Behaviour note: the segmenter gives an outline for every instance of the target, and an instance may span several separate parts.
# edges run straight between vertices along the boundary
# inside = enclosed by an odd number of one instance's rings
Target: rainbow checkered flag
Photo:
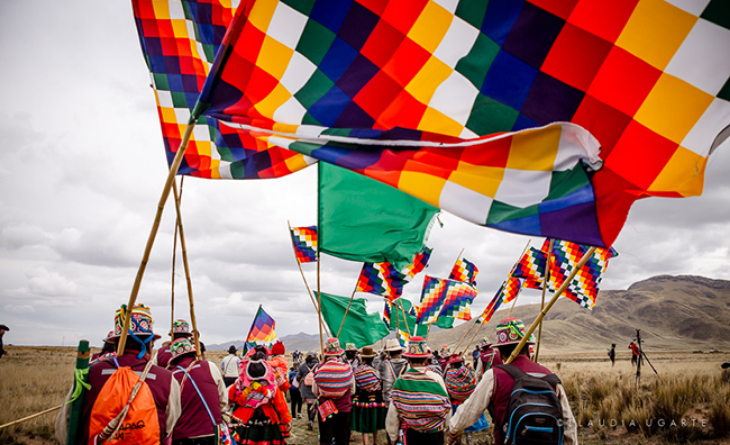
[[[460,281],[476,285],[475,279],[478,272],[478,269],[475,264],[469,261],[465,258],[457,260],[450,274],[449,279],[451,280]]]
[[[417,274],[426,268],[432,249],[424,247],[421,252],[415,255],[411,263],[399,271],[390,262],[372,263],[364,263],[357,284],[356,291],[370,293],[386,297],[392,301],[402,295],[404,286]]]
[[[471,320],[471,314],[469,306],[477,295],[478,291],[475,286],[468,283],[455,281],[451,280],[447,280],[444,303],[438,317],[447,317],[464,320]]]
[[[495,295],[487,307],[486,307],[481,316],[484,324],[488,323],[491,319],[493,315],[499,308],[503,302],[504,293],[503,292],[506,281],[502,285]]]
[[[607,269],[609,259],[619,254],[613,249],[597,248],[595,252],[579,270],[566,289],[563,295],[586,308],[592,308],[595,304],[599,289],[598,287],[602,279],[602,275]],[[563,240],[554,240],[552,252],[550,258],[548,288],[554,292],[562,285],[590,246],[582,245]],[[541,250],[547,251],[549,247],[549,240],[545,240]]]
[[[417,311],[417,323],[422,324],[430,324],[436,322],[440,313],[446,297],[446,289],[449,281],[425,275],[421,296],[420,304]]]
[[[277,338],[278,338],[275,332],[275,320],[263,310],[262,306],[259,306],[250,330],[247,336],[244,348],[246,350],[251,349],[258,345],[272,345]]]
[[[310,226],[308,227],[297,227],[291,228],[291,233],[296,257],[299,263],[317,262],[317,255],[316,251],[317,247],[317,226]]]
[[[520,292],[522,285],[522,281],[518,278],[511,276],[504,282],[501,289],[503,293],[502,303],[506,304],[511,302],[516,299]]]
[[[523,287],[541,290],[544,279],[544,273],[546,265],[547,253],[531,246],[515,266],[511,274],[512,277],[523,278],[524,282]]]
[[[391,328],[391,318],[392,304],[390,300],[386,299],[384,302],[383,319],[384,323],[385,322],[389,329]]]

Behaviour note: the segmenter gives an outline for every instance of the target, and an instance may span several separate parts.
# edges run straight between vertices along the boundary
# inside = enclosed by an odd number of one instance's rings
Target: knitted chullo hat
[[[174,360],[179,357],[188,354],[195,354],[197,350],[194,344],[190,338],[181,338],[176,340],[171,344],[170,348],[171,358],[170,360]]]
[[[522,320],[515,318],[502,320],[496,327],[497,346],[516,344],[520,343],[526,332]],[[528,340],[526,344],[535,344],[534,339],[532,335]]]
[[[451,355],[451,351],[449,346],[447,345],[442,345],[442,346],[439,351],[439,355],[442,357],[445,357]]]
[[[450,397],[453,399],[461,401],[465,400],[474,392],[477,383],[474,373],[468,367],[463,366],[459,368],[453,368],[447,371],[444,377],[445,384]]]
[[[191,337],[192,335],[189,324],[186,320],[182,319],[178,319],[173,322],[172,327],[170,334],[172,336],[176,334]]]
[[[426,340],[422,337],[418,336],[414,336],[409,339],[407,350],[403,354],[404,357],[413,359],[428,358],[431,356]]]
[[[329,338],[326,343],[324,347],[324,355],[329,356],[341,356],[345,351],[341,348],[339,340],[336,338]]]

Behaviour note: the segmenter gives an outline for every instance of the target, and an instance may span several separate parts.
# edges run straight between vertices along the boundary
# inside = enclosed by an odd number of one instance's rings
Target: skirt
[[[282,433],[280,425],[271,421],[259,408],[244,426],[236,426],[234,439],[238,445],[285,445],[285,440]]]
[[[357,432],[365,434],[371,434],[385,429],[385,422],[387,411],[382,399],[382,391],[358,391],[356,395],[353,399],[353,405],[351,417],[351,430]]]

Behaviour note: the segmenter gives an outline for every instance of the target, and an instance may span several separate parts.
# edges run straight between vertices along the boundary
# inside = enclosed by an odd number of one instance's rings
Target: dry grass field
[[[564,384],[579,425],[580,444],[613,444],[636,443],[648,444],[681,443],[730,444],[730,373],[721,373],[720,364],[728,358],[726,354],[648,353],[650,360],[659,373],[658,377],[645,362],[641,382],[637,387],[634,369],[623,354],[613,368],[602,354],[576,354],[544,357],[543,363],[559,375]],[[71,385],[75,352],[73,348],[7,346],[9,354],[0,360],[0,425],[59,405]],[[55,418],[54,412],[0,431],[0,444],[53,444],[53,426]],[[293,436],[287,443],[298,445],[316,445],[317,429],[307,432],[305,420],[295,420]],[[491,429],[474,436],[474,445],[491,444]],[[208,360],[219,362],[225,353],[216,351],[209,354]],[[356,443],[362,443],[360,435],[356,435]],[[378,443],[384,443],[384,435],[380,435]]]

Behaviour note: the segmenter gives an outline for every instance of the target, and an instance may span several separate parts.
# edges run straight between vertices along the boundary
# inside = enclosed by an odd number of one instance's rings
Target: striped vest
[[[451,407],[448,395],[440,384],[421,371],[411,368],[400,378],[394,384],[391,394],[391,400],[400,415],[404,428],[422,432],[436,432],[445,430],[445,421]]]

